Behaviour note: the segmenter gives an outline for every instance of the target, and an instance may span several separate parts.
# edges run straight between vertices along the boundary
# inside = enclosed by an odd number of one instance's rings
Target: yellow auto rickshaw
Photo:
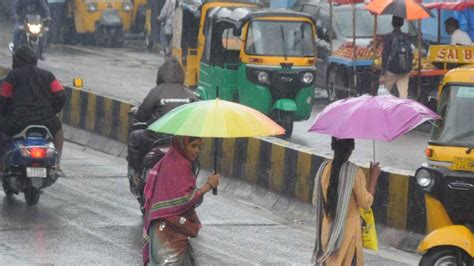
[[[429,144],[426,150],[427,162],[415,172],[418,185],[425,191],[425,199],[428,234],[419,245],[418,252],[424,254],[419,265],[473,265],[474,247],[474,237],[472,233],[474,228],[474,90],[474,65],[467,65],[449,71],[444,77],[443,81],[438,90],[438,112],[441,117],[433,128]]]
[[[97,44],[107,46],[117,47],[123,45],[124,37],[124,33],[128,32],[131,24],[133,4],[130,0],[73,0],[67,2],[67,17],[63,33],[64,39],[66,43],[74,44],[81,40],[90,40]]]
[[[176,56],[185,69],[185,84],[190,87],[195,88],[197,85],[199,74],[199,66],[205,45],[206,37],[205,31],[208,24],[205,22],[209,19],[209,11],[221,8],[254,7],[262,6],[255,1],[236,0],[234,1],[207,1],[203,4],[199,6],[195,4],[197,1],[186,1],[178,7],[175,14],[173,31],[173,38],[171,43],[172,49],[172,54]]]

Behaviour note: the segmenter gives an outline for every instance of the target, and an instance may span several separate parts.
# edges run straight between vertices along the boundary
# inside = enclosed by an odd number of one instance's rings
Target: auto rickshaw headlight
[[[87,10],[90,12],[94,12],[97,11],[97,4],[95,3],[89,3],[87,6]]]
[[[130,3],[126,3],[128,2],[122,4],[122,9],[125,11],[131,11],[132,9],[132,4]]]
[[[417,182],[420,186],[422,188],[425,190],[426,190],[433,186],[434,182],[434,177],[431,172],[425,169],[421,168],[416,173],[416,178]]]
[[[269,82],[269,77],[268,73],[264,71],[260,71],[258,74],[258,81],[261,83],[265,83],[265,84]]]
[[[313,73],[309,72],[305,73],[302,77],[302,81],[306,84],[311,84],[313,82],[314,78],[314,77]]]

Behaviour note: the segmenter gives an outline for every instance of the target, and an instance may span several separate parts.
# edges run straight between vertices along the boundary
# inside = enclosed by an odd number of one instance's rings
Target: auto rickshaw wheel
[[[111,46],[114,47],[123,47],[124,41],[124,35],[122,29],[115,31],[111,39]]]
[[[290,112],[278,110],[274,113],[274,119],[279,125],[285,129],[285,134],[281,136],[281,137],[285,139],[289,139],[291,137],[293,129],[294,120],[293,116],[293,112]]]
[[[432,248],[425,253],[422,258],[419,265],[422,266],[449,266],[453,265],[460,266],[465,266],[472,265],[470,256],[462,250],[458,248],[447,246],[442,246],[440,247]]]
[[[152,50],[154,45],[154,41],[152,40],[151,33],[147,30],[145,30],[145,48],[148,50]]]

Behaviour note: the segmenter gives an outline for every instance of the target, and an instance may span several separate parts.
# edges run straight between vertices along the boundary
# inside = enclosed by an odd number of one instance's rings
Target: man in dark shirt
[[[409,73],[396,74],[389,71],[388,66],[392,49],[392,44],[395,37],[402,36],[407,39],[408,43],[410,40],[410,36],[407,34],[402,32],[401,29],[404,23],[404,19],[393,15],[392,22],[393,30],[391,33],[384,35],[384,43],[382,55],[382,71],[380,81],[381,84],[384,84],[385,88],[390,92],[396,83],[398,89],[400,98],[407,98],[408,96],[409,77]]]
[[[4,135],[0,137],[0,155],[3,150],[3,144],[4,138],[13,136],[19,133],[25,128],[30,125],[42,125],[48,128],[54,139],[54,143],[60,157],[63,145],[63,134],[61,120],[55,115],[61,111],[65,103],[65,96],[63,87],[51,72],[36,67],[37,63],[37,58],[33,50],[26,46],[20,46],[15,52],[13,58],[12,69],[8,74],[0,88],[0,133]]]
[[[136,115],[136,119],[141,122],[152,123],[173,109],[184,104],[194,102],[199,100],[196,94],[184,85],[184,71],[176,58],[168,58],[158,71],[156,84],[158,85],[150,91],[140,106]],[[129,137],[128,152],[128,160],[129,164],[134,171],[133,177],[136,182],[140,176],[143,158],[156,140],[164,135],[144,129],[142,130],[136,130],[132,132]]]

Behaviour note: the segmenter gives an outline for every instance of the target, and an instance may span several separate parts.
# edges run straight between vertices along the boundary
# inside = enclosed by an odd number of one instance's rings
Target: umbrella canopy
[[[256,110],[240,104],[218,99],[212,100],[201,101],[183,105],[169,112],[149,126],[149,130],[176,135],[203,137],[230,138],[278,135],[284,134],[285,130],[268,117]]]
[[[368,10],[378,15],[393,15],[404,18],[408,20],[414,20],[428,18],[433,16],[429,10],[420,4],[413,0],[374,0],[365,6]]]
[[[390,141],[403,134],[406,133],[427,120],[436,119],[440,118],[438,115],[423,105],[413,100],[407,99],[402,99],[392,96],[371,96],[365,95],[359,97],[340,100],[329,105],[318,114],[313,125],[308,131],[312,132],[328,134],[341,139],[348,138]]]
[[[456,11],[460,11],[465,9],[468,8],[474,7],[474,0],[467,0],[467,1],[447,2],[439,2],[425,3],[424,6],[429,9],[443,9]]]

